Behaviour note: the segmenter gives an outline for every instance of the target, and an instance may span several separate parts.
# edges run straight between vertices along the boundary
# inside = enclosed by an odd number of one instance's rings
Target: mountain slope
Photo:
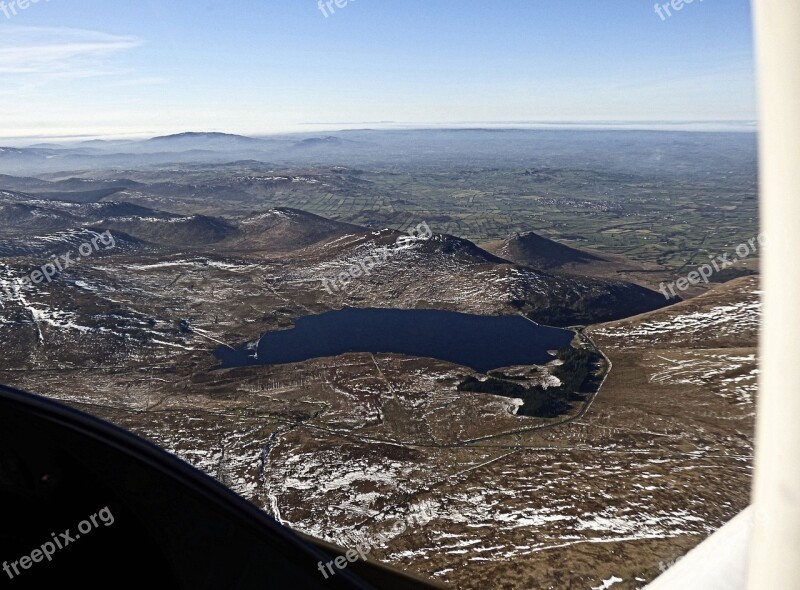
[[[367,232],[365,228],[332,220],[307,212],[290,208],[277,208],[251,215],[238,222],[239,234],[227,243],[228,248],[253,251],[262,250],[277,252],[287,252],[301,249],[328,239],[354,233]]]
[[[521,265],[557,274],[628,281],[651,290],[656,290],[661,282],[675,280],[669,270],[659,265],[637,261],[615,254],[572,247],[532,232],[516,233],[505,240],[499,240],[483,243],[482,247],[495,254]]]
[[[188,132],[177,134],[157,137],[137,143],[137,147],[161,151],[216,150],[247,149],[259,147],[265,143],[261,140],[245,136],[221,133],[205,132]]]
[[[554,325],[582,324],[623,317],[663,307],[666,302],[661,294],[625,281],[544,272],[533,268],[520,266],[496,256],[463,239],[444,235],[402,243],[397,242],[402,233],[391,230],[378,231],[356,233],[321,242],[296,253],[299,259],[286,276],[279,279],[288,283],[315,285],[325,299],[333,299],[327,305],[335,308],[363,305],[406,308],[436,308],[490,314],[522,313],[536,322]]]
[[[567,266],[583,265],[606,260],[598,255],[576,249],[559,243],[532,232],[518,233],[500,242],[492,242],[485,245],[487,249],[515,263],[545,270],[556,269],[561,269]]]

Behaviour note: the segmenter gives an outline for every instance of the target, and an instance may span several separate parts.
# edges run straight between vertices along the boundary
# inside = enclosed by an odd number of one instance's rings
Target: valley
[[[432,154],[418,171],[414,162],[387,169],[368,160],[364,146],[353,148],[346,167],[312,163],[289,167],[256,161],[180,163],[188,137],[157,139],[159,150],[178,145],[166,161],[122,169],[106,166],[116,155],[60,154],[71,162],[93,165],[80,171],[26,170],[36,176],[0,176],[0,382],[51,397],[138,433],[216,478],[287,526],[349,548],[388,533],[373,555],[456,588],[595,588],[615,578],[614,590],[639,588],[748,505],[760,309],[757,258],[742,262],[718,283],[689,290],[685,301],[667,302],[657,289],[698,256],[718,252],[755,234],[757,212],[748,171],[725,168],[743,157],[736,148],[721,153],[713,180],[687,165],[679,174],[646,167],[635,176],[621,158],[601,173],[554,158],[549,167],[498,167],[493,160],[457,169]],[[435,352],[374,343],[385,320],[367,316],[370,310],[405,314],[442,341]],[[327,313],[359,314],[329,328],[329,345],[347,328],[376,329],[368,343],[337,349],[306,335],[294,343],[276,339]],[[116,243],[36,286],[18,280],[54,257],[74,250],[97,232],[110,232]],[[560,327],[565,340],[542,343],[534,358],[478,364],[490,348],[505,360],[504,337],[519,349],[534,327]],[[465,332],[421,318],[427,314],[447,314],[495,323],[511,321],[526,325],[522,332],[482,333],[476,349]],[[294,145],[324,160],[337,142]],[[398,241],[423,222],[433,230],[429,239]],[[271,362],[265,351],[287,353],[299,347],[312,353]],[[258,357],[264,352],[266,361],[221,363],[219,356]],[[414,326],[396,325],[391,335],[413,341]],[[380,259],[368,274],[351,272],[363,259]],[[229,143],[253,158],[241,141],[207,136],[204,141]],[[325,278],[351,276],[339,289],[325,289]],[[440,350],[462,347],[466,356],[450,357]],[[396,533],[396,522],[413,523]]]

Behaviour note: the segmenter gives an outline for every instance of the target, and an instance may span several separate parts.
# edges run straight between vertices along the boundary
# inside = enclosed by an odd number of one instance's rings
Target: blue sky
[[[4,0],[10,18],[0,13],[0,138],[148,135],[194,130],[223,131],[252,134],[361,126],[386,121],[412,125],[534,121],[667,121],[752,120],[756,117],[750,13],[748,0],[696,0],[664,21],[656,14],[653,0],[355,0],[325,17],[315,0],[44,0],[12,13]]]

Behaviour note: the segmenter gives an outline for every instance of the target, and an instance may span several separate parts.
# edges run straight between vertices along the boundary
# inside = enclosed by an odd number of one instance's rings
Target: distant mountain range
[[[197,256],[222,260],[231,258],[256,264],[279,259],[285,269],[282,281],[296,289],[348,270],[366,258],[381,261],[372,272],[356,283],[351,296],[342,291],[340,303],[328,303],[334,308],[353,304],[349,299],[415,308],[422,300],[429,307],[463,309],[488,299],[499,310],[521,312],[538,322],[559,325],[594,322],[648,311],[666,305],[661,294],[624,281],[567,274],[541,270],[558,268],[566,259],[580,261],[593,258],[543,238],[527,236],[522,243],[542,246],[536,257],[532,251],[527,261],[516,262],[485,250],[467,240],[451,235],[437,235],[399,247],[398,240],[402,233],[391,229],[376,230],[331,220],[296,209],[278,208],[231,219],[198,214],[181,215],[123,202],[72,202],[46,199],[12,190],[0,192],[0,215],[7,224],[0,246],[0,258],[34,257],[34,261],[74,249],[90,231],[110,231],[119,238],[120,248],[106,255],[124,255],[129,263],[141,256]],[[521,237],[517,236],[508,243],[515,244]]]
[[[203,150],[217,151],[250,149],[271,146],[267,141],[239,135],[220,133],[189,132],[178,134],[156,137],[129,145],[137,150],[141,148],[158,151],[180,151]]]
[[[665,174],[678,171],[683,175],[707,175],[709,170],[729,170],[752,171],[756,142],[755,133],[709,133],[671,132],[665,140],[665,132],[506,129],[502,130],[470,129],[391,130],[387,131],[363,129],[324,134],[300,134],[253,137],[215,132],[188,132],[142,140],[93,140],[72,144],[45,143],[29,147],[0,147],[0,174],[36,175],[45,173],[116,168],[134,168],[157,165],[220,163],[248,160],[285,165],[403,166],[466,165],[516,167],[555,167],[566,166],[614,172]]]

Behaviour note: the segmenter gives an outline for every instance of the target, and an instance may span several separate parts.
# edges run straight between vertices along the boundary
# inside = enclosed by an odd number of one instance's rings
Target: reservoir
[[[348,352],[389,353],[437,359],[465,366],[484,373],[494,369],[516,365],[543,364],[553,359],[546,351],[568,347],[575,333],[568,330],[538,325],[520,315],[502,316],[485,316],[435,310],[403,310],[368,308],[364,309],[346,308],[317,315],[299,317],[292,329],[268,332],[260,339],[256,356],[251,346],[242,345],[235,349],[220,347],[213,354],[222,361],[223,368],[262,364],[267,365],[294,363],[316,358],[337,356]]]

